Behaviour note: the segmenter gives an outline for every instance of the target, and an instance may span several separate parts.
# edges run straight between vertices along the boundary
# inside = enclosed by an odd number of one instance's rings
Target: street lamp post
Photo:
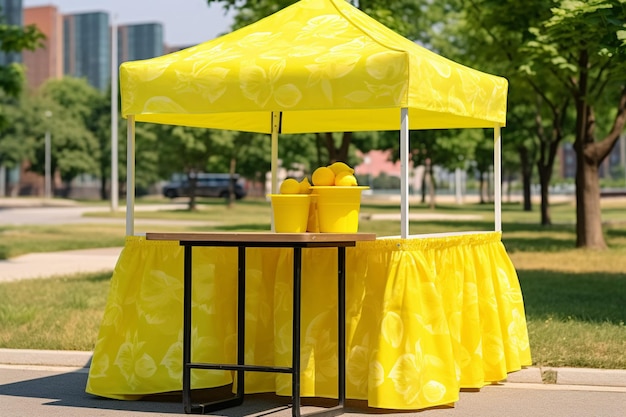
[[[51,198],[52,191],[51,170],[51,135],[49,129],[49,124],[48,120],[52,117],[52,112],[48,110],[43,113],[46,118],[45,147],[45,158],[44,197],[48,199]]]

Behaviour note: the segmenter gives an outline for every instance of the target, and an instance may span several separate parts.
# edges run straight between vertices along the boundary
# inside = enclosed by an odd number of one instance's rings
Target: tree
[[[0,14],[0,51],[6,53],[18,53],[27,50],[34,50],[42,46],[42,40],[46,37],[33,25],[22,26],[5,24],[4,16]],[[7,65],[0,65],[0,92],[4,92],[10,97],[18,97],[24,85],[24,73],[23,66],[18,63],[10,63]],[[6,117],[0,111],[0,130],[7,122]]]
[[[0,92],[0,104],[3,114],[1,115],[12,122],[0,127],[0,169],[8,168],[11,169],[19,166],[29,156],[29,149],[33,146],[30,140],[25,139],[24,131],[27,125],[23,120],[24,111],[22,103],[17,99],[6,95]],[[17,193],[17,189],[13,191]]]
[[[65,186],[63,193],[66,197],[71,191],[71,183],[73,179],[82,174],[98,174],[98,158],[101,151],[93,131],[91,129],[94,110],[93,103],[97,103],[101,99],[100,93],[83,79],[67,77],[60,80],[50,80],[43,85],[38,95],[34,99],[31,111],[26,114],[24,136],[33,138],[35,142],[35,151],[31,160],[31,170],[43,174],[45,170],[44,161],[44,147],[43,143],[44,131],[51,132],[51,163],[52,173],[59,172]],[[44,119],[45,112],[50,112],[51,117]]]
[[[625,77],[624,61],[626,32],[624,27],[626,9],[622,0],[591,0],[587,1],[561,0],[554,1],[534,0],[523,2],[504,0],[470,0],[471,23],[483,29],[488,39],[502,51],[499,55],[507,59],[515,73],[536,93],[536,134],[539,139],[538,166],[542,188],[542,224],[550,223],[547,211],[547,187],[550,181],[555,153],[570,124],[567,120],[570,108],[575,109],[575,148],[578,160],[576,177],[577,225],[577,247],[606,248],[601,226],[599,180],[598,168],[613,147],[624,127],[626,95],[623,84]],[[613,115],[610,127],[599,128],[596,116],[598,108]],[[597,129],[602,129],[606,136],[602,141],[597,141]],[[498,50],[483,48],[494,56]],[[611,96],[613,103],[610,107],[606,101]]]
[[[527,42],[528,61],[527,70],[530,75],[541,68],[549,68],[558,82],[570,95],[576,111],[575,138],[574,148],[577,155],[576,190],[577,246],[598,249],[606,248],[601,221],[599,167],[616,143],[626,124],[626,42],[626,7],[622,0],[596,0],[580,1],[562,0],[553,8],[551,16],[532,29],[533,38]],[[598,108],[613,113],[611,126],[602,128],[597,125],[596,112]],[[597,139],[599,129],[606,131],[604,139]],[[608,99],[613,101],[612,109],[605,106]]]
[[[195,196],[196,174],[206,171],[210,157],[214,154],[212,131],[208,129],[182,126],[155,125],[157,141],[159,174],[163,179],[175,173],[185,173],[189,182],[191,195],[189,203],[189,210],[193,211],[197,209]]]
[[[136,123],[135,128],[135,161],[133,161],[135,169],[135,191],[137,195],[145,194],[149,188],[161,179],[166,178],[169,174],[163,174],[164,168],[159,159],[161,143],[160,142],[163,138],[167,138],[170,133],[163,133],[169,128],[162,125],[147,123]],[[120,134],[118,138],[118,151],[119,159],[118,163],[119,177],[118,177],[120,193],[126,193],[127,167],[127,142],[125,134]],[[106,176],[110,176],[110,136],[103,139],[107,156],[103,155],[100,161],[106,161]],[[127,120],[119,119],[119,132],[127,132]]]
[[[543,0],[531,0],[523,2],[508,0],[470,0],[466,2],[453,1],[446,2],[458,13],[458,24],[452,27],[444,26],[456,50],[455,54],[461,57],[473,67],[504,76],[509,80],[509,106],[507,127],[504,133],[503,152],[513,148],[518,154],[523,187],[523,208],[528,211],[532,210],[531,191],[531,181],[534,165],[538,169],[541,192],[541,224],[550,224],[549,205],[549,185],[559,144],[563,137],[562,131],[561,100],[563,94],[555,91],[549,80],[549,74],[532,77],[518,70],[527,61],[522,48],[531,36],[527,29],[549,15],[550,2]],[[458,33],[465,34],[461,38]]]

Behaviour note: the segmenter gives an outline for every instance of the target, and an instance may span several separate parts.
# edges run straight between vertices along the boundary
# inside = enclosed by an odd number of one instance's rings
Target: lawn
[[[503,242],[517,270],[524,298],[534,365],[626,369],[626,212],[622,203],[609,200],[604,204],[605,236],[610,249],[605,251],[575,250],[574,207],[568,203],[551,205],[553,225],[545,227],[538,226],[539,212],[523,212],[518,204],[505,204],[503,208]],[[21,348],[93,350],[106,298],[110,277],[105,274],[66,277],[62,279],[26,281],[0,284],[0,348]],[[3,246],[9,257],[24,253],[101,246],[123,246],[125,229],[123,225],[103,225],[96,222],[90,225],[0,227],[0,253]],[[247,199],[237,202],[231,210],[221,201],[212,200],[200,201],[199,211],[191,213],[181,208],[158,212],[136,211],[136,219],[203,220],[201,225],[164,225],[160,223],[144,226],[151,231],[269,230],[270,206],[265,200]],[[410,214],[424,214],[425,220],[415,220],[410,223],[410,233],[458,232],[474,230],[493,230],[493,206],[488,204],[439,205],[434,211],[421,204],[412,204]],[[399,214],[399,204],[363,200],[359,231],[386,235],[399,235],[399,219],[375,220],[377,214]],[[123,213],[94,213],[89,216],[123,217]]]

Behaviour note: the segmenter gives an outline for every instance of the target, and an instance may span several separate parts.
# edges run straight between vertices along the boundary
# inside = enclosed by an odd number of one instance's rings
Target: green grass
[[[575,248],[575,207],[569,203],[552,204],[551,209],[553,225],[546,227],[539,226],[538,205],[533,212],[523,212],[519,204],[503,204],[503,242],[518,273],[525,303],[531,349],[534,365],[626,369],[626,222],[626,213],[623,202],[608,200],[603,203],[604,232],[609,251],[589,251]],[[0,284],[0,347],[20,348],[92,350],[95,341],[108,290],[109,276],[100,274],[57,279],[26,281]],[[0,256],[15,256],[23,253],[108,246],[123,246],[125,230],[124,224],[94,224],[87,225],[74,224],[55,227],[27,226],[0,228]],[[135,211],[136,219],[202,220],[202,225],[155,225],[136,227],[145,231],[269,231],[270,206],[265,200],[246,199],[238,202],[230,209],[220,200],[200,200],[197,212],[191,212],[179,207],[159,212]],[[422,204],[412,204],[410,213],[435,213],[450,216],[457,214],[481,216],[474,220],[418,220],[410,222],[410,234],[493,230],[493,206],[489,204],[439,205],[434,211]],[[381,236],[400,234],[399,220],[363,220],[359,224],[359,231],[376,233]],[[399,213],[399,204],[363,200],[361,214]],[[93,212],[88,216],[124,217],[124,213]]]
[[[110,274],[93,274],[89,275],[78,275],[64,278],[28,280],[0,284],[0,347],[19,349],[86,350],[93,350],[99,326],[104,310],[109,286]]]
[[[626,369],[626,275],[622,273],[584,272],[580,273],[517,269],[524,298],[532,353],[535,364],[545,366],[563,366]]]
[[[26,225],[17,227],[13,226],[0,226],[0,259],[5,259],[29,253],[35,253],[92,248],[124,246],[125,226],[95,224],[81,224],[50,226],[32,226]]]

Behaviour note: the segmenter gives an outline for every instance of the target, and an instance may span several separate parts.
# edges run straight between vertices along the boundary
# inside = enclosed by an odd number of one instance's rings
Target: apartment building
[[[23,62],[25,66],[27,83],[29,89],[34,90],[38,88],[46,81],[50,79],[59,79],[63,77],[63,24],[62,17],[56,6],[43,6],[39,7],[24,8],[24,25],[36,25],[46,38],[43,42],[43,47],[35,51],[27,51],[23,52]]]

